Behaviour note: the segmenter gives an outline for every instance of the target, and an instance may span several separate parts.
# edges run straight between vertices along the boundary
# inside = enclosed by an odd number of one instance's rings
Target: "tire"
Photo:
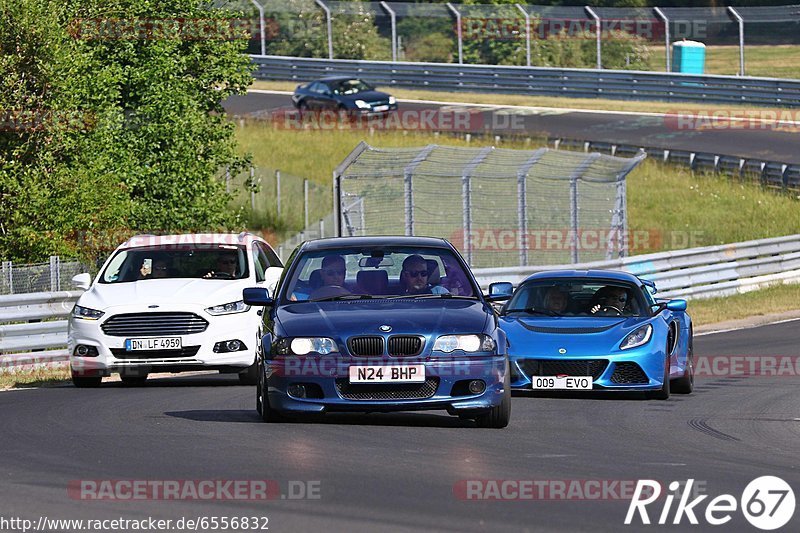
[[[102,381],[102,376],[94,376],[90,377],[82,376],[76,376],[73,372],[72,379],[73,385],[78,388],[95,388],[99,387]]]
[[[684,373],[680,378],[673,380],[670,386],[672,393],[681,394],[690,394],[693,390],[695,369],[694,368],[693,339],[693,332],[690,330],[689,343],[687,357],[687,364]]]
[[[258,377],[258,369],[256,363],[254,363],[244,371],[238,373],[239,382],[243,385],[256,385]]]
[[[300,116],[301,119],[305,117],[309,112],[309,108],[306,102],[305,101],[301,101],[298,106],[298,109]]]
[[[499,405],[490,409],[485,413],[476,417],[477,426],[481,428],[488,428],[501,429],[507,427],[510,421],[511,407],[510,373],[508,363],[506,363],[506,370],[504,382],[504,392],[502,401]]]
[[[256,409],[262,421],[268,423],[272,423],[286,421],[286,417],[270,406],[264,377],[264,373],[260,366],[257,366],[256,393]]]
[[[121,375],[120,378],[123,385],[128,386],[142,386],[146,382],[148,375],[140,376],[127,376]]]
[[[647,394],[648,399],[661,400],[667,400],[670,396],[669,361],[669,355],[666,356],[664,367],[664,372],[661,389],[654,391],[649,391]]]

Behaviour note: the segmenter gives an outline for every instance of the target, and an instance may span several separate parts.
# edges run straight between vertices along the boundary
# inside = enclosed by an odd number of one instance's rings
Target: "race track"
[[[548,110],[527,110],[523,108],[505,108],[502,114],[519,115],[513,123],[506,117],[497,115],[497,109],[491,110],[484,107],[479,119],[470,121],[470,131],[479,132],[494,128],[497,133],[520,135],[542,135],[620,144],[642,145],[668,149],[731,155],[800,165],[800,153],[797,149],[799,125],[788,125],[782,129],[763,129],[760,125],[744,128],[740,122],[733,122],[731,127],[704,129],[688,128],[703,121],[679,123],[677,118],[666,119],[662,116],[642,115],[627,113]],[[283,94],[270,94],[263,92],[251,92],[244,96],[233,96],[224,103],[229,114],[244,116],[264,116],[270,111],[291,106],[290,96]],[[443,105],[404,102],[400,100],[399,109],[415,111],[441,109]],[[681,113],[680,103],[675,105],[675,113]],[[716,107],[710,104],[707,113],[712,113]],[[443,93],[442,98],[446,99],[449,95]]]
[[[778,475],[799,491],[800,400],[798,375],[736,377],[723,373],[698,377],[696,393],[659,402],[632,396],[518,396],[514,398],[511,425],[505,430],[476,429],[473,424],[438,414],[337,415],[305,423],[269,425],[260,422],[254,409],[254,387],[240,386],[234,376],[191,376],[152,380],[140,388],[125,388],[115,382],[96,389],[77,390],[70,385],[0,393],[0,411],[3,417],[0,496],[6,517],[39,518],[162,518],[240,516],[268,517],[270,531],[375,531],[382,530],[499,531],[616,531],[621,529],[629,503],[620,500],[482,501],[460,499],[464,480],[659,480],[666,486],[670,481],[694,478],[711,497],[728,492],[738,498],[749,481],[762,475]],[[290,481],[319,481],[319,499],[254,501],[86,501],[67,489],[71,480],[275,480],[286,497]],[[694,348],[700,359],[724,356],[799,356],[798,321],[697,337]],[[755,531],[738,511],[725,527],[689,527],[684,519],[681,530]],[[798,531],[800,511],[785,530]],[[638,523],[630,531],[653,530]],[[661,503],[650,514],[656,521]]]

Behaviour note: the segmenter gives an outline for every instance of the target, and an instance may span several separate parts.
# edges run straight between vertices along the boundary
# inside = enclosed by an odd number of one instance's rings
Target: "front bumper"
[[[424,410],[447,410],[450,414],[469,417],[501,404],[505,391],[506,357],[497,355],[457,358],[360,358],[319,356],[295,357],[268,361],[264,369],[269,403],[275,410],[297,413],[316,413],[353,411],[364,412],[378,412]],[[398,365],[421,364],[425,367],[425,376],[436,383],[420,385],[420,389],[427,386],[427,390],[422,392],[404,384],[349,384],[349,367],[363,365]],[[465,386],[470,380],[483,380],[487,388],[480,394],[471,394]],[[288,394],[292,385],[304,385],[307,391],[313,391],[313,397],[300,398]]]
[[[561,357],[546,357],[521,355],[510,357],[511,377],[511,388],[517,390],[532,390],[532,377],[561,375],[576,376],[593,376],[593,390],[619,390],[623,391],[640,390],[658,390],[663,386],[665,352],[661,350],[654,350],[650,347],[646,349],[637,349],[609,355]]]
[[[120,372],[149,371],[176,372],[194,370],[209,370],[240,371],[254,363],[256,342],[260,318],[254,309],[244,313],[216,316],[211,316],[202,309],[184,307],[171,309],[162,307],[158,312],[192,312],[206,320],[208,325],[204,332],[180,335],[184,351],[175,350],[155,351],[142,356],[136,352],[125,352],[126,338],[155,337],[168,335],[144,335],[114,336],[105,334],[100,326],[112,317],[121,314],[142,312],[141,308],[118,310],[107,314],[100,320],[96,321],[71,318],[69,323],[68,344],[71,366],[74,372],[86,375],[107,375]],[[216,353],[214,347],[216,343],[230,340],[240,340],[247,348],[236,352]],[[97,356],[81,357],[74,352],[78,345],[94,347],[97,351]]]

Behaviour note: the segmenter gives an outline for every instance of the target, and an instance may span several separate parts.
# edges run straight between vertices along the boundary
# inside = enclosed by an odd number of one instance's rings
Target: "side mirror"
[[[83,289],[84,290],[88,290],[91,284],[92,279],[90,273],[82,273],[74,276],[71,280],[73,285],[77,288]]]
[[[666,303],[666,307],[668,310],[677,312],[686,311],[687,307],[687,302],[683,299],[674,299],[670,300]]]
[[[509,282],[498,282],[489,284],[489,292],[486,299],[491,302],[506,300],[512,296],[513,292],[513,284]]]
[[[245,304],[255,306],[270,306],[275,302],[270,296],[268,289],[263,287],[254,287],[252,288],[245,288],[243,291],[243,299]]]

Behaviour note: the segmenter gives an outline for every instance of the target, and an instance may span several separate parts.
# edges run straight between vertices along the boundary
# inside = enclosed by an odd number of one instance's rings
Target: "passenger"
[[[554,313],[555,314],[562,314],[567,308],[569,304],[569,295],[561,287],[550,287],[545,295],[543,304],[545,309]]]
[[[472,290],[469,282],[461,266],[453,258],[443,258],[443,262],[445,269],[445,279],[442,285],[453,295],[468,296],[472,296]]]
[[[337,255],[325,256],[322,262],[321,277],[323,286],[344,287],[345,283],[346,269],[346,263],[344,257]]]
[[[142,267],[140,269],[140,280],[149,279],[169,278],[169,265],[166,259],[160,258],[149,261],[150,265],[149,266],[147,260],[143,261]]]

